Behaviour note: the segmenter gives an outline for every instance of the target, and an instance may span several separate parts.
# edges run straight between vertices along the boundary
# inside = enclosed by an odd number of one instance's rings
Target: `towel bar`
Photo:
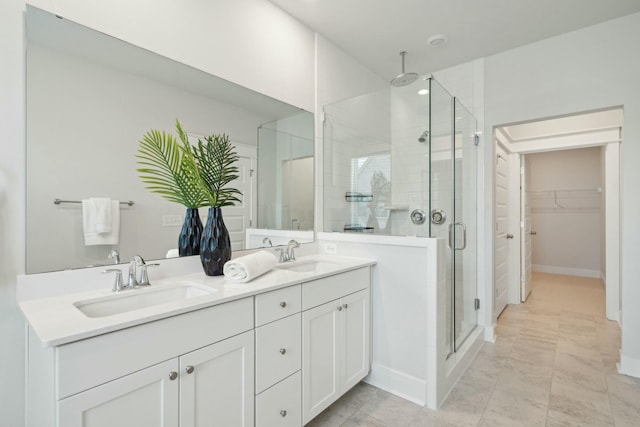
[[[78,204],[83,202],[81,201],[64,200],[56,198],[53,203],[57,205],[63,203],[74,203]],[[125,204],[129,206],[133,206],[134,204],[134,202],[130,200],[128,201],[122,201],[118,203],[123,204]]]

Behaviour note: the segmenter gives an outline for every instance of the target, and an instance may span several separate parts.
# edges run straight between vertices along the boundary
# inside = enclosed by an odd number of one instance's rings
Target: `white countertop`
[[[314,255],[298,258],[298,263],[313,261],[325,261],[332,264],[320,272],[298,272],[280,269],[275,269],[247,283],[235,283],[227,280],[222,276],[211,277],[201,273],[173,277],[154,281],[149,288],[128,290],[118,294],[112,293],[110,288],[19,302],[19,306],[26,320],[45,347],[56,346],[172,316],[251,296],[284,287],[375,264],[372,260],[324,255]],[[77,302],[116,295],[127,296],[136,293],[152,292],[173,286],[177,284],[188,284],[213,290],[210,294],[174,301],[103,317],[88,317],[75,306]]]

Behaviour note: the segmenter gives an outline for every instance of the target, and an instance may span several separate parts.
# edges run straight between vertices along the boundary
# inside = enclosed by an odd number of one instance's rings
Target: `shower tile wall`
[[[352,174],[352,160],[382,153],[388,153],[390,149],[389,112],[389,90],[384,90],[325,106],[324,145],[324,231],[343,231],[345,225],[353,222],[351,210],[353,206],[345,200],[345,193],[351,191],[368,192],[368,189],[353,188],[354,180]]]
[[[428,236],[428,222],[419,227],[410,222],[409,213],[416,208],[428,211],[429,173],[428,142],[421,143],[417,140],[423,132],[428,129],[428,96],[423,96],[416,94],[420,86],[428,87],[428,81],[419,80],[412,85],[392,89],[390,101],[391,105],[392,175],[392,204],[400,209],[391,211],[391,233],[395,235],[407,235]]]

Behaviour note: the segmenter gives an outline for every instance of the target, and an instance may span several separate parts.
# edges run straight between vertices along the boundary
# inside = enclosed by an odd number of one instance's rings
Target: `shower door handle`
[[[467,235],[466,224],[462,222],[457,222],[449,225],[449,234],[448,245],[450,249],[457,250],[462,250],[466,249],[467,243]],[[454,240],[453,245],[452,247],[452,235],[453,227],[455,227],[456,226],[461,226],[463,231],[463,239],[462,246],[460,247],[456,247],[455,242]]]

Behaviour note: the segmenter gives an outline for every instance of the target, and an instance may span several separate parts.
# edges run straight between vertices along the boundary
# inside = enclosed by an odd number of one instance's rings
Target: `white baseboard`
[[[495,343],[496,338],[495,329],[495,325],[490,325],[492,326],[485,326],[484,329],[484,337],[483,337],[485,342]]]
[[[621,353],[620,358],[620,362],[618,368],[619,373],[635,377],[640,379],[640,359],[627,356]]]
[[[395,370],[385,366],[373,363],[370,374],[362,381],[417,404],[421,406],[425,406],[426,398],[426,381],[416,377]]]
[[[532,265],[532,270],[535,272],[541,272],[545,273],[566,275],[582,277],[595,278],[601,278],[602,275],[600,270],[581,269],[557,266],[541,265],[536,265]]]

